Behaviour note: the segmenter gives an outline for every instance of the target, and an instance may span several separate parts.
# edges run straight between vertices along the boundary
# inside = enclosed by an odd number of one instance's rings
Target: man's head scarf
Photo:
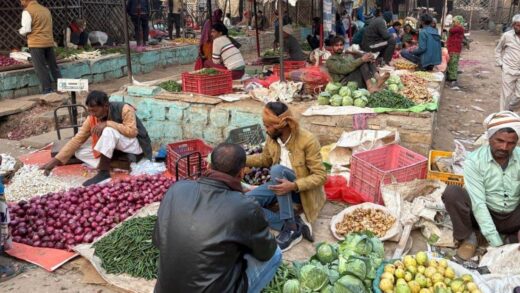
[[[278,116],[270,109],[268,107],[264,107],[262,117],[264,125],[267,127],[271,126],[278,130],[282,129],[287,126],[290,126],[291,131],[295,131],[298,127],[298,122],[294,118],[289,108],[285,112]]]
[[[510,111],[503,111],[495,113],[490,115],[485,119],[483,123],[487,133],[487,137],[490,138],[498,131],[505,128],[512,128],[517,134],[520,138],[520,118],[517,114]]]

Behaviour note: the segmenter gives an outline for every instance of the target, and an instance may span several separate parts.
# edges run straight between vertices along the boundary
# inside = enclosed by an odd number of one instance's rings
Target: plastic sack
[[[336,225],[343,221],[345,215],[349,214],[360,208],[367,209],[375,209],[383,211],[385,214],[392,215],[396,220],[393,225],[386,233],[383,237],[379,237],[380,241],[384,241],[389,239],[400,233],[401,229],[399,224],[398,217],[394,214],[387,208],[383,206],[372,203],[367,202],[346,208],[337,214],[331,219],[330,226],[331,231],[334,237],[339,240],[344,240],[346,237],[341,236],[336,233]]]
[[[446,48],[442,48],[442,59],[441,64],[440,64],[436,66],[437,71],[441,72],[445,72],[446,71],[449,59],[449,56],[448,51]]]
[[[89,33],[88,37],[91,44],[99,44],[102,46],[103,46],[107,43],[108,39],[108,35],[104,32],[98,31],[93,31]]]
[[[339,201],[343,200],[343,192],[344,190],[347,186],[347,181],[345,177],[340,175],[333,175],[327,177],[327,180],[324,186],[325,191],[327,199],[328,200],[332,200]]]
[[[130,175],[134,176],[147,174],[148,175],[154,175],[162,173],[166,171],[166,168],[164,163],[159,163],[153,162],[149,160],[142,160],[137,163],[132,163],[131,166],[131,171]]]
[[[307,67],[291,71],[287,74],[287,78],[293,81],[314,84],[327,84],[331,80],[328,73],[320,70],[320,68],[315,66],[310,66],[312,67]]]

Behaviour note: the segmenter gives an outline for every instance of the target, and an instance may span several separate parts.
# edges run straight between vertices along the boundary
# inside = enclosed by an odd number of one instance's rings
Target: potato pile
[[[477,285],[473,282],[473,277],[469,274],[465,274],[461,276],[457,277],[455,271],[448,264],[447,259],[428,259],[426,252],[422,251],[413,256],[407,254],[402,260],[398,260],[391,264],[386,265],[379,281],[379,287],[383,292],[408,293],[447,293],[449,292],[456,293],[460,292],[477,293],[481,292]]]
[[[343,236],[352,232],[361,232],[367,230],[372,232],[378,237],[383,237],[390,228],[392,227],[396,220],[394,217],[378,209],[363,208],[359,208],[350,213],[345,215],[342,221],[336,224],[336,233],[341,236]]]
[[[401,90],[400,93],[408,98],[417,104],[428,103],[433,100],[432,96],[428,90],[427,85],[427,81],[420,77],[413,75],[404,75],[400,77],[404,86]]]

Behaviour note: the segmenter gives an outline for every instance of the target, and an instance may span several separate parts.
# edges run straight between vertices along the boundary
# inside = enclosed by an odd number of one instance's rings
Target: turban
[[[272,126],[276,129],[282,129],[288,125],[292,131],[296,130],[298,127],[298,122],[294,118],[291,113],[290,109],[278,116],[274,113],[268,107],[264,107],[262,116],[263,122],[266,127]]]
[[[487,137],[490,138],[498,131],[505,128],[512,128],[517,134],[520,138],[520,118],[517,114],[510,111],[502,111],[500,112],[491,114],[485,119],[483,123],[487,133]]]

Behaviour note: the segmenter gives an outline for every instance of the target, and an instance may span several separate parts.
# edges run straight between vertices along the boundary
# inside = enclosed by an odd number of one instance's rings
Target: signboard
[[[57,84],[57,90],[63,92],[81,92],[83,91],[88,92],[88,79],[58,79]]]

